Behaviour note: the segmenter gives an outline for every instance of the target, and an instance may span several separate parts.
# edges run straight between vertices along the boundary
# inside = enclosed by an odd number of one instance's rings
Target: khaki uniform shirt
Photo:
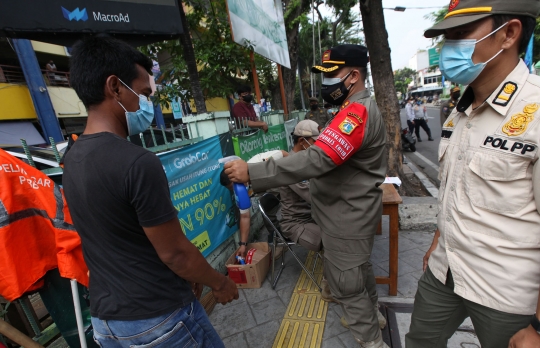
[[[365,90],[353,95],[343,104],[342,108],[321,134],[315,144],[305,151],[277,160],[272,159],[263,163],[249,164],[249,173],[254,191],[261,191],[273,187],[291,184],[310,178],[310,188],[313,218],[325,233],[332,237],[346,239],[363,239],[373,237],[381,217],[382,209],[382,190],[378,187],[385,179],[387,164],[385,145],[386,141],[386,131],[383,119],[374,101],[370,99],[369,91]]]
[[[299,225],[310,223],[315,223],[311,215],[311,196],[309,191],[310,187],[309,181],[306,180],[295,184],[283,186],[278,189],[280,196],[282,212],[281,227],[284,232],[295,228]]]
[[[440,113],[441,127],[443,126],[447,119],[454,109],[457,103],[458,102],[451,99],[445,101],[441,103]]]
[[[321,128],[325,126],[329,119],[328,114],[326,110],[319,107],[318,109],[314,111],[310,110],[306,112],[305,118],[316,122]]]
[[[535,313],[540,283],[540,169],[538,148],[540,141],[540,77],[530,74],[525,64],[521,60],[514,70],[486,101],[474,111],[471,105],[475,95],[469,87],[444,125],[439,150],[440,178],[438,227],[441,233],[438,243],[429,260],[429,267],[440,282],[445,283],[448,269],[451,269],[455,283],[455,293],[468,300],[502,312],[526,315]]]

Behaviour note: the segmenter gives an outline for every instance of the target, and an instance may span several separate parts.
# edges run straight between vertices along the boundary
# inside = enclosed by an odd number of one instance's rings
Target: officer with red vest
[[[340,106],[340,110],[319,136],[313,146],[292,156],[249,165],[242,161],[234,161],[225,165],[226,172],[233,182],[251,182],[253,189],[259,191],[291,184],[310,178],[310,191],[312,198],[312,216],[322,231],[322,241],[325,252],[324,272],[332,295],[342,306],[345,319],[353,335],[361,347],[382,348],[388,347],[382,340],[377,314],[377,296],[373,271],[369,261],[376,231],[382,212],[382,191],[379,187],[385,178],[387,163],[385,148],[386,136],[384,121],[375,102],[371,98],[365,84],[368,55],[367,48],[360,45],[341,45],[324,52],[322,64],[311,68],[314,73],[323,73],[321,95],[326,102]]]

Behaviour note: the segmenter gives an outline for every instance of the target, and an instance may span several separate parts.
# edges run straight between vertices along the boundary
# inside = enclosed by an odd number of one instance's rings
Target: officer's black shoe
[[[429,139],[428,137],[428,141],[434,141],[434,139],[430,137]]]

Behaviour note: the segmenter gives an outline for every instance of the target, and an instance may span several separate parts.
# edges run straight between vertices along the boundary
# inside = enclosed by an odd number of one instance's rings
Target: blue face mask
[[[439,68],[446,79],[458,84],[467,85],[474,81],[480,74],[488,63],[499,55],[504,50],[502,49],[490,59],[486,62],[482,63],[474,64],[472,58],[476,44],[492,35],[505,26],[508,23],[506,23],[479,40],[470,39],[460,40],[446,40],[441,50]]]
[[[134,91],[121,80],[119,79],[122,84],[139,97],[139,109],[134,112],[129,112],[119,101],[118,103],[124,108],[127,122],[128,131],[128,135],[135,135],[141,133],[148,128],[151,124],[154,118],[154,110],[152,102],[148,100],[148,98],[142,94],[138,94]]]

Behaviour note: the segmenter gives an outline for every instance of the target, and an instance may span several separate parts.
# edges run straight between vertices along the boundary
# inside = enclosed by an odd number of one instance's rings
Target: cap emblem
[[[342,133],[349,135],[351,134],[358,125],[358,124],[354,122],[351,118],[347,117],[346,117],[343,122],[339,125],[339,129],[340,129]]]
[[[449,12],[454,10],[459,4],[460,0],[451,0],[449,6],[448,10]]]
[[[328,50],[324,52],[322,58],[322,62],[324,62],[330,60],[330,56],[331,50]]]

